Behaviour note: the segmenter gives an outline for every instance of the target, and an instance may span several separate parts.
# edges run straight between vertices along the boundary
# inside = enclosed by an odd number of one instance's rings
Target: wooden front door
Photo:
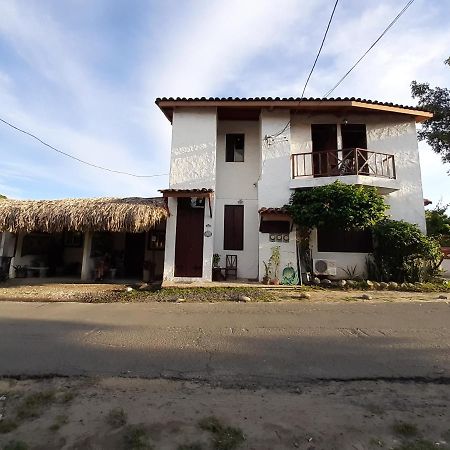
[[[204,220],[204,208],[196,208],[191,206],[191,198],[178,198],[177,207],[177,221],[176,232],[175,255],[175,268],[174,275],[177,277],[202,277],[203,270],[203,254]]]
[[[142,279],[143,275],[143,271],[145,248],[145,233],[127,233],[125,241],[124,264],[124,268],[125,276],[135,278]]]

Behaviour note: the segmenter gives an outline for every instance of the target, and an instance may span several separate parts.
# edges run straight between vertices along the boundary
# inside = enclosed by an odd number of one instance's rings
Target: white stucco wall
[[[260,178],[258,184],[258,208],[266,207],[281,207],[288,203],[292,192],[289,185],[291,170],[291,136],[289,127],[281,134],[275,138],[273,142],[264,140],[265,136],[277,134],[285,128],[290,118],[289,111],[265,110],[261,114],[261,120],[260,137],[262,157],[262,165]],[[263,261],[268,262],[272,253],[272,248],[280,245],[280,279],[283,269],[290,263],[296,270],[296,250],[295,231],[291,231],[288,243],[284,242],[278,243],[270,242],[270,237],[268,233],[259,233],[259,279],[262,280],[264,273],[264,266]]]
[[[238,262],[238,278],[256,279],[258,275],[258,227],[259,223],[257,182],[259,173],[261,151],[260,153],[259,122],[253,121],[219,121],[218,126],[217,149],[216,165],[217,169],[216,182],[216,215],[214,229],[214,253],[218,253],[221,257],[220,265],[225,268],[226,254],[237,254]],[[224,205],[244,205],[244,247],[243,251],[229,250],[224,250],[223,246],[224,240]],[[241,133],[245,134],[244,143],[244,162],[226,162],[225,140],[228,133]]]
[[[171,164],[169,187],[176,189],[198,189],[205,188],[216,190],[216,167],[217,113],[215,108],[181,108],[174,111],[172,129]],[[164,265],[163,282],[166,284],[170,282],[211,281],[212,273],[212,260],[214,245],[214,235],[213,228],[215,201],[212,200],[212,208],[213,217],[211,218],[208,202],[206,200],[204,231],[212,231],[213,237],[204,236],[203,259],[203,274],[201,278],[178,278],[174,276],[177,206],[177,199],[169,198],[168,204],[170,212],[166,226],[166,243]]]
[[[180,189],[207,188],[215,189],[215,174],[217,127],[217,117],[215,108],[182,108],[174,111],[173,118],[171,155],[170,188]]]

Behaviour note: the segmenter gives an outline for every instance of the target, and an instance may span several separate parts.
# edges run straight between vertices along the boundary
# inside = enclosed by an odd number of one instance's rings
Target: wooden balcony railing
[[[371,151],[366,149],[358,148],[350,148],[344,149],[312,152],[306,153],[292,154],[292,178],[295,179],[307,176],[322,177],[354,175],[361,175],[394,179],[396,178],[394,155]]]

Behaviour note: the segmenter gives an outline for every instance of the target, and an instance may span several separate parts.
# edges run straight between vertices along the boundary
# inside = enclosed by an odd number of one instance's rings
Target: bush
[[[369,278],[379,281],[414,282],[421,282],[430,280],[438,274],[442,255],[438,241],[432,237],[428,237],[420,231],[417,225],[405,222],[385,219],[373,226],[374,242],[374,250],[372,256],[367,259],[367,270]]]
[[[291,197],[289,205],[285,206],[297,226],[309,229],[317,227],[328,226],[345,229],[365,229],[372,226],[385,218],[385,213],[388,207],[385,203],[383,196],[379,194],[374,187],[350,185],[337,181],[328,185],[295,191]]]

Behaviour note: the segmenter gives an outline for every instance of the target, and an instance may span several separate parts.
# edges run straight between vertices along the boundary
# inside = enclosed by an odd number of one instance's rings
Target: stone
[[[371,300],[372,298],[373,297],[368,294],[362,294],[360,298],[364,300]]]
[[[345,287],[347,285],[347,281],[343,279],[342,280],[338,280],[337,283],[337,285],[341,287]]]
[[[306,299],[310,299],[311,297],[311,295],[310,294],[306,292],[302,292],[301,294],[300,292],[299,298]]]
[[[251,300],[251,298],[247,296],[243,295],[239,295],[238,300],[238,301],[243,302],[250,302]]]
[[[366,280],[365,283],[367,287],[367,288],[372,289],[374,287],[374,283],[372,281],[368,280]]]
[[[313,283],[317,285],[321,284],[321,280],[317,277],[316,276],[313,280]]]
[[[394,290],[398,289],[398,283],[391,281],[388,285],[389,289]]]
[[[385,290],[383,289],[387,289],[389,285],[387,284],[389,283],[384,282],[380,282],[379,285],[380,289]]]
[[[330,286],[332,285],[332,281],[328,279],[323,279],[321,282],[322,285],[326,286]]]
[[[128,292],[132,292],[133,290],[133,288],[131,287],[127,287],[126,290]]]
[[[449,296],[445,295],[442,294],[438,296],[438,299],[446,300],[449,298],[447,297]]]
[[[373,284],[373,289],[378,290],[380,289],[380,284],[378,282],[374,281]]]
[[[354,287],[356,285],[356,281],[354,280],[347,280],[346,283],[348,287]]]
[[[178,303],[183,303],[187,301],[183,298],[179,298],[175,301]]]

